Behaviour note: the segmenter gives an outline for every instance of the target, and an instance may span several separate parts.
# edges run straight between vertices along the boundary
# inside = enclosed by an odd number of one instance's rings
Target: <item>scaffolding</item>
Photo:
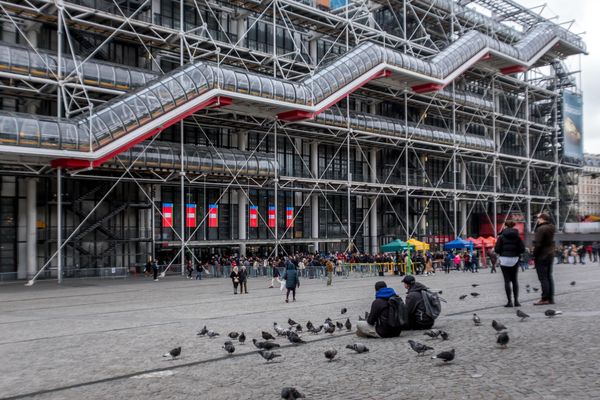
[[[28,280],[48,268],[61,280],[63,266],[129,266],[168,250],[168,263],[184,266],[187,257],[199,261],[204,252],[233,247],[238,254],[276,255],[301,249],[375,252],[388,238],[413,237],[434,243],[475,232],[496,235],[507,215],[523,220],[528,235],[534,228],[533,214],[550,210],[560,227],[573,217],[578,161],[564,156],[561,103],[564,91],[578,92],[576,81],[563,60],[587,53],[581,37],[542,15],[543,7],[529,10],[510,0],[477,0],[467,7],[453,1],[414,0],[348,1],[335,7],[328,1],[263,0],[200,1],[34,0],[26,2],[2,0],[0,4],[2,39],[0,46],[0,87],[5,99],[0,105],[0,145],[3,176],[44,183],[45,209],[46,228],[26,244],[36,254],[25,261]],[[209,227],[209,206],[217,204],[224,227]],[[187,205],[193,203],[203,210],[195,224],[187,223]],[[174,203],[172,224],[164,226],[164,202]],[[259,227],[248,227],[249,207],[257,207]],[[28,187],[27,196],[36,196],[36,189]]]

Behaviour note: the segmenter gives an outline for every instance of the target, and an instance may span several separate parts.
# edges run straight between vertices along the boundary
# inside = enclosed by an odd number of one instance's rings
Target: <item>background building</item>
[[[389,239],[413,237],[436,244],[460,236],[493,235],[507,216],[522,220],[527,233],[533,229],[532,214],[549,209],[560,226],[576,216],[577,177],[582,158],[581,94],[563,59],[587,52],[580,37],[510,0],[473,0],[466,6],[447,0],[338,1],[250,0],[208,1],[6,0],[0,9],[0,164],[0,267],[5,279],[31,277],[42,265],[68,272],[81,268],[125,267],[145,262],[148,256],[180,263],[183,257],[201,258],[215,252],[265,255],[300,250],[339,250],[353,248],[373,253]]]
[[[580,219],[583,219],[596,217],[600,219],[600,154],[584,154],[584,164],[582,172],[579,177],[578,198]]]

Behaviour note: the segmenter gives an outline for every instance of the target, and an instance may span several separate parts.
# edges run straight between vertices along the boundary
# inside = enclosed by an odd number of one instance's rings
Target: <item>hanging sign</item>
[[[293,218],[294,208],[292,207],[286,207],[286,228],[290,228],[293,227]]]
[[[209,207],[208,214],[209,212],[208,219],[208,226],[212,228],[217,228],[218,226],[218,205],[216,204],[210,204]]]
[[[162,227],[172,227],[173,225],[173,203],[163,203],[162,208]]]
[[[256,206],[250,206],[249,211],[249,227],[252,228],[257,228],[258,226],[258,207]]]
[[[268,211],[268,226],[271,228],[275,228],[276,224],[276,210],[274,206],[269,206]]]
[[[197,209],[196,204],[191,203],[187,203],[189,204],[186,204],[186,227],[193,228],[197,227],[196,226],[196,211]]]

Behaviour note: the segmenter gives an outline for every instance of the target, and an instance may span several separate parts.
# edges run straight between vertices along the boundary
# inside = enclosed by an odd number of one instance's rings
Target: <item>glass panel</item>
[[[13,48],[11,52],[11,70],[20,73],[28,73],[29,69],[29,62],[28,51],[21,49]]]
[[[261,94],[261,83],[260,79],[256,76],[252,74],[250,74],[249,76],[248,74],[249,82],[249,90],[250,94],[256,96],[260,96]]]
[[[236,78],[234,72],[228,69],[219,69],[220,73],[222,77],[221,79],[222,87],[224,90],[231,91],[235,91],[236,83]]]
[[[193,81],[190,76],[186,73],[183,72],[176,77],[178,82],[182,87],[187,96],[188,99],[195,98],[198,94],[198,89]]]
[[[115,83],[114,68],[106,65],[100,64],[98,65],[100,76],[100,84],[104,86],[109,86],[114,87]]]
[[[10,52],[11,48],[7,46],[0,46],[0,70],[9,70],[10,66]]]
[[[127,102],[127,105],[131,107],[131,109],[137,117],[141,126],[150,119],[150,115],[147,107],[145,103],[138,97],[134,97]]]
[[[63,149],[74,150],[78,148],[78,134],[76,126],[72,124],[68,123],[60,123],[61,148]]]
[[[285,100],[288,102],[295,102],[296,98],[295,90],[293,85],[285,81],[284,86],[285,96]]]
[[[1,115],[0,118],[0,144],[16,144],[17,132],[18,131],[16,118],[11,116]]]
[[[115,138],[119,136],[119,134],[124,132],[125,129],[121,121],[116,114],[111,108],[107,110],[103,110],[98,116],[106,125],[108,129]]]
[[[59,133],[58,124],[55,122],[40,121],[39,126],[40,124],[40,130],[42,133],[42,147],[48,148],[49,147],[54,148],[58,148],[60,144],[60,137]]]
[[[236,73],[237,83],[237,92],[239,93],[243,93],[245,94],[249,92],[249,83],[247,74],[240,73]]]
[[[170,92],[175,101],[178,105],[188,100],[182,87],[179,83],[176,78],[180,77],[174,77],[174,78],[166,80],[165,85]]]
[[[39,55],[35,53],[30,53],[30,61],[31,67],[30,71],[32,75],[39,76],[48,76],[47,66],[45,62],[48,56],[44,55],[39,56]],[[1,54],[2,50],[0,48],[0,60],[1,58]]]
[[[201,94],[205,92],[208,88],[208,82],[204,75],[203,74],[199,69],[193,69],[188,71],[189,75],[199,90],[199,94]]]
[[[274,88],[273,92],[274,96],[274,99],[283,101],[284,99],[285,94],[284,89],[282,82],[275,80],[276,81],[272,81]]]
[[[145,103],[150,113],[150,117],[151,119],[163,112],[163,109],[161,103],[155,94],[155,93],[149,90],[144,90],[146,91],[141,92],[137,97]]]
[[[131,87],[130,84],[130,79],[129,72],[127,69],[121,68],[115,68],[116,82],[116,87],[120,89],[128,89]]]
[[[32,145],[39,146],[39,128],[38,121],[34,119],[21,119],[20,122],[19,142],[28,145]]]
[[[161,84],[155,84],[149,88],[151,92],[153,92],[163,107],[164,111],[166,112],[174,108],[175,104],[172,96],[167,88]]]
[[[84,78],[84,83],[94,85],[98,85],[99,81],[98,77],[99,77],[98,65],[94,63],[88,63],[90,62],[86,63],[82,66]]]
[[[138,127],[139,125],[136,116],[132,110],[128,106],[123,103],[119,103],[113,107],[113,110],[120,119],[125,127],[125,131],[129,131]]]

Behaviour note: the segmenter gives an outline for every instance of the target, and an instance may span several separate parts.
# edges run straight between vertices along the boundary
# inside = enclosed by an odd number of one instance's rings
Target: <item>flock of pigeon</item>
[[[306,343],[301,336],[304,331],[303,326],[289,317],[287,327],[274,322],[273,327],[276,336],[266,331],[261,332],[262,342],[253,337],[252,342],[257,349],[257,353],[268,363],[283,355],[275,350],[282,346],[276,342],[276,337],[285,337],[293,345],[298,345]],[[337,331],[352,332],[352,324],[348,317],[344,323],[327,318],[322,324],[316,326],[309,320],[305,325],[307,332],[316,336],[321,332],[332,335]],[[496,332],[496,343],[502,348],[506,348],[510,340],[506,326],[496,320],[492,320],[491,325]],[[238,345],[244,345],[246,341],[246,336],[244,332],[239,333],[234,331],[227,334],[230,340],[225,341],[222,348],[229,356],[236,351],[233,341],[237,340]],[[292,400],[306,397],[294,387],[284,387],[281,392],[281,399]],[[411,349],[421,356],[435,348],[413,340],[408,340]],[[451,363],[455,357],[455,349],[453,348],[431,356],[431,359],[438,359],[445,363]],[[449,340],[449,335],[446,331],[438,329],[425,331],[423,335],[433,339]],[[346,348],[358,354],[369,352],[369,348],[363,343],[346,344]],[[221,335],[217,332],[207,329],[206,324],[196,335],[213,339]],[[334,361],[338,353],[336,349],[331,348],[324,352],[325,360]],[[177,347],[162,356],[175,359],[181,355],[182,347]],[[531,317],[517,308],[516,315],[522,322]],[[563,312],[549,309],[543,313],[550,318],[561,314]],[[475,326],[483,325],[481,319],[475,312],[472,319]],[[369,317],[366,311],[364,317],[359,316],[358,320],[365,320]],[[347,313],[347,308],[342,308],[340,312],[342,316]],[[461,295],[458,299],[463,300],[469,295]],[[474,292],[470,295],[476,297],[481,294]],[[530,285],[525,285],[528,293],[531,289]],[[577,282],[574,281],[569,284],[574,287]],[[533,291],[537,292],[538,288],[533,287]],[[478,283],[471,286],[477,287]]]

